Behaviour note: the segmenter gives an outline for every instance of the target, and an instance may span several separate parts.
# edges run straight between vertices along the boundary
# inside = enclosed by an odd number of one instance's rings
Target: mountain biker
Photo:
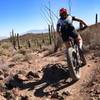
[[[75,21],[80,22],[82,26],[83,24],[85,29],[85,27],[87,27],[86,23],[80,19],[74,17],[69,15],[67,11],[67,9],[63,8],[61,8],[59,12],[60,18],[58,19],[57,26],[57,34],[59,37],[60,35],[62,39],[65,44],[66,48],[70,47],[69,46],[67,40],[68,42],[69,36],[72,37],[79,46],[80,50],[81,53],[79,54],[82,54],[81,58],[82,62],[81,66],[82,66],[86,65],[86,61],[83,54],[82,46],[83,42],[81,37],[80,34],[77,33],[74,26],[73,26],[72,22]]]

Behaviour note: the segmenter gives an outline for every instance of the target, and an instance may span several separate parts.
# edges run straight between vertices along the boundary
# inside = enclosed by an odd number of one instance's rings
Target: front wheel
[[[80,79],[79,66],[77,54],[76,50],[74,48],[70,47],[69,49],[68,47],[68,51],[67,54],[68,52],[67,57],[68,65],[70,72],[70,74],[73,80],[79,80]]]

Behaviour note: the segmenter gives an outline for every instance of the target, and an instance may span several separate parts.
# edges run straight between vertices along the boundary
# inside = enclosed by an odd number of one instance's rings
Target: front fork
[[[74,42],[69,40],[66,44],[66,54],[67,62],[69,65],[68,53],[68,49],[72,47],[74,49],[76,53],[74,54],[75,60],[76,58],[77,65],[80,65],[76,67],[79,67],[80,66],[81,62],[81,60],[80,53],[81,53],[79,49],[79,46],[76,44],[75,46]]]
[[[68,41],[65,43],[66,49],[65,53],[67,61],[68,66],[70,66],[69,63],[70,65],[69,61],[70,63],[68,55],[68,49],[74,46],[73,42],[69,40],[70,41]]]

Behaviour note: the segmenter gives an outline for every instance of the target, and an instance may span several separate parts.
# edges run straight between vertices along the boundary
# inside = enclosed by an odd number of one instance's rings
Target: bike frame
[[[67,48],[68,46],[67,51],[67,61],[70,71],[70,73],[73,79],[75,80],[79,79],[79,73],[78,75],[79,72],[80,60],[79,47],[76,42],[75,42],[73,38],[69,37],[69,40],[67,42]]]

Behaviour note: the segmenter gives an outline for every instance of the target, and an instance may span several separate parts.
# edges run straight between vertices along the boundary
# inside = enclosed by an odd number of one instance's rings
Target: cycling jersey
[[[75,18],[76,17],[68,16],[66,19],[62,18],[59,19],[57,23],[57,31],[63,33],[61,34],[63,41],[64,41],[68,40],[69,36],[73,37],[74,39],[77,38],[78,35],[76,31],[75,33],[75,29],[72,23],[73,23],[73,21]]]

